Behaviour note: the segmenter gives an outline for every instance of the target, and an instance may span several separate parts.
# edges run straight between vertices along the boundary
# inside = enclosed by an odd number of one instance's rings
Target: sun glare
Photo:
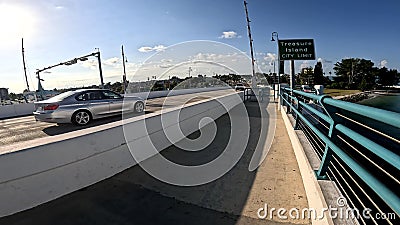
[[[0,37],[1,45],[7,45],[7,42],[24,37],[28,37],[31,36],[34,30],[34,25],[35,19],[31,11],[27,9],[20,6],[9,5],[5,4],[0,4]]]

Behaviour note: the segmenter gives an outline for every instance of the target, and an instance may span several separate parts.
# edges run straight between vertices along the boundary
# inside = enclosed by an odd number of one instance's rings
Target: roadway
[[[49,136],[53,136],[78,130],[83,129],[121,120],[121,116],[115,116],[94,121],[87,126],[82,127],[71,124],[59,124],[35,121],[34,115],[0,120],[0,146],[4,146],[12,144],[36,139]],[[146,100],[146,105],[145,114],[159,111],[163,108],[169,108],[181,106],[187,103],[194,102],[202,100],[227,94],[232,92],[232,89],[222,90],[189,94],[158,98]],[[142,114],[130,114],[127,116],[132,117],[137,116]],[[166,98],[169,100],[165,103]]]

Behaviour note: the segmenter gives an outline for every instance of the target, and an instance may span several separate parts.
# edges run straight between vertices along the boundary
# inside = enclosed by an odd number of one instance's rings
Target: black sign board
[[[315,60],[315,55],[314,40],[312,39],[293,39],[289,40],[279,40],[278,42],[279,48],[279,52],[280,60]]]

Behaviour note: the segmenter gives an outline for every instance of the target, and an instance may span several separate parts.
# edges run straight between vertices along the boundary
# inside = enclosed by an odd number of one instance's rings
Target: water
[[[395,112],[400,113],[400,93],[396,95],[377,95],[376,97],[358,102],[358,104],[360,104],[378,108]],[[396,127],[390,126],[391,125],[381,123],[364,117],[365,118],[358,118],[359,120],[357,121],[363,121],[363,123],[368,125],[399,140],[400,140],[400,129]],[[399,148],[398,143],[394,146],[394,150]],[[395,120],[400,120],[400,115],[396,117],[398,118],[392,118]],[[367,135],[366,133],[363,134]]]
[[[400,113],[400,94],[398,95],[389,96],[379,95],[376,97],[359,102],[359,104],[370,106],[378,108],[392,111]]]

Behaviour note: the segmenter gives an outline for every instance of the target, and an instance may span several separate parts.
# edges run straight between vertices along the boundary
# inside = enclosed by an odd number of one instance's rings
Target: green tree
[[[9,92],[9,97],[11,100],[18,99],[18,95],[12,92],[10,94]]]
[[[378,83],[383,86],[389,86],[396,85],[399,81],[399,77],[400,75],[397,70],[393,69],[389,70],[387,69],[389,68],[383,67],[379,69],[377,69],[377,73]]]
[[[342,59],[342,61],[335,64],[334,68],[335,72],[340,78],[339,80],[342,82],[347,82],[346,89],[361,89],[361,83],[364,79],[363,89],[367,90],[371,89],[375,84],[375,74],[374,63],[370,60],[355,58],[350,58],[348,59]]]
[[[323,69],[322,62],[317,62],[317,63],[314,68],[314,72],[313,81],[314,84],[325,84],[325,79],[323,73]]]
[[[362,91],[366,91],[368,89],[368,85],[365,78],[363,78],[358,88],[359,89]]]

